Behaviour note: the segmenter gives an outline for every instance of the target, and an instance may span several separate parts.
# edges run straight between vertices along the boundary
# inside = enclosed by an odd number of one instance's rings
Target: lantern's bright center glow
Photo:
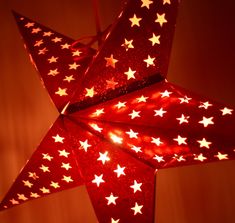
[[[113,142],[115,143],[122,144],[123,138],[119,137],[116,135],[112,133],[110,133],[110,137]]]

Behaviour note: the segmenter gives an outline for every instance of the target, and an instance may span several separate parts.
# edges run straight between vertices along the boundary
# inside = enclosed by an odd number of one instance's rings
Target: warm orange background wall
[[[46,92],[42,87],[36,72],[31,64],[22,44],[18,31],[10,11],[13,9],[58,31],[76,39],[80,36],[94,34],[95,30],[90,0],[0,0],[0,198],[1,200],[21,168],[32,153],[52,122],[55,120],[57,113],[50,101]],[[180,8],[169,71],[169,80],[191,90],[235,107],[235,4],[234,0],[182,0]],[[225,162],[164,170],[158,172],[157,187],[157,199],[156,218],[158,223],[235,223],[235,161]],[[33,201],[4,212],[0,213],[0,223],[93,223],[97,222],[84,186],[66,191]],[[111,23],[119,10],[122,0],[100,0],[100,9],[103,27]]]

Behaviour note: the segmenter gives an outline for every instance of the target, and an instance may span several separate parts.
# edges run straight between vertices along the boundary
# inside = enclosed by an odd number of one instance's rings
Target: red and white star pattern
[[[78,55],[77,51],[71,51],[71,46],[74,40],[70,38],[52,30],[40,24],[18,14],[14,12],[15,17],[21,34],[25,42],[25,45],[29,53],[31,61],[39,73],[44,85],[48,92],[52,100],[59,111],[62,111],[65,105],[67,104],[74,92],[77,87],[78,83],[82,76],[90,61],[91,57],[87,57],[92,55],[95,51],[89,48],[87,53],[81,51]],[[78,56],[86,58],[78,62],[75,62],[74,59],[78,59],[80,57]],[[79,46],[83,46],[81,43]]]
[[[232,109],[226,107],[214,101],[208,109],[200,109],[201,101],[205,99],[191,93],[166,81],[162,81],[145,88],[88,108],[71,114],[75,119],[78,119],[84,123],[88,122],[90,126],[94,126],[98,127],[100,135],[115,144],[119,143],[124,150],[132,154],[136,157],[143,159],[151,165],[156,167],[156,169],[165,168],[172,166],[179,166],[204,162],[208,162],[235,158],[235,153],[233,149],[235,146],[235,140],[232,140],[235,127],[235,118]],[[181,99],[191,96],[187,103],[181,103]],[[94,111],[99,111],[102,107],[102,114],[94,116]],[[125,102],[125,106],[119,106],[121,102]],[[222,111],[229,111],[225,115]],[[165,97],[161,96],[166,93]]]
[[[53,100],[59,111],[63,111],[24,168],[1,204],[0,209],[6,209],[32,199],[75,186],[85,184],[100,223],[121,223],[154,222],[155,177],[157,169],[179,166],[234,159],[235,155],[235,119],[233,109],[193,94],[188,91],[168,82],[164,79],[166,75],[178,4],[178,0],[129,0],[123,12],[119,15],[118,19],[92,63],[88,67],[89,57],[86,61],[77,59],[84,53],[79,49],[71,50],[70,46],[73,41],[26,18],[16,14],[17,21],[35,64],[38,69]],[[86,75],[79,82],[78,75],[82,75],[87,67]]]
[[[129,0],[125,9],[121,14],[116,25],[106,39],[102,48],[96,58],[90,66],[86,76],[83,80],[83,86],[78,89],[71,103],[80,105],[84,103],[90,104],[92,100],[100,101],[107,97],[106,94],[110,94],[114,91],[116,95],[124,94],[128,86],[137,84],[141,86],[147,79],[154,76],[159,79],[167,74],[170,51],[172,43],[174,28],[176,21],[176,17],[178,5],[178,0],[169,0],[171,1],[157,0],[152,1],[146,0]],[[111,80],[116,84],[108,88],[107,81]],[[93,94],[88,94],[87,89],[92,89]]]
[[[54,124],[47,134],[44,139],[41,143],[38,148],[19,175],[15,183],[13,189],[9,191],[4,200],[1,204],[1,208],[7,209],[13,205],[21,203],[25,201],[33,199],[44,196],[50,193],[54,193],[63,189],[68,189],[83,184],[83,180],[79,173],[79,168],[77,164],[76,156],[74,156],[74,150],[69,138],[66,130],[63,126],[63,120],[59,118]]]

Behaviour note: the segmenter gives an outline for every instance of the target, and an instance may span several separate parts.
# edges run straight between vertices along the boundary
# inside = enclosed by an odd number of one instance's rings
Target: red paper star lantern
[[[173,84],[167,82],[164,78],[166,76],[178,4],[178,0],[164,0],[160,1],[148,0],[130,0],[107,36],[104,43],[90,64],[87,55],[91,55],[95,52],[89,48],[86,52],[79,51],[85,47],[79,44],[78,50],[69,51],[69,46],[73,41],[22,16],[16,15],[21,32],[35,64],[41,75],[51,97],[61,114],[43,140],[38,148],[24,168],[1,204],[1,209],[6,209],[20,203],[58,191],[83,184],[85,184],[100,223],[145,222],[154,222],[154,200],[155,176],[157,169],[231,159],[235,159],[235,142],[233,135],[235,128],[235,119],[232,109],[203,97],[198,96]]]

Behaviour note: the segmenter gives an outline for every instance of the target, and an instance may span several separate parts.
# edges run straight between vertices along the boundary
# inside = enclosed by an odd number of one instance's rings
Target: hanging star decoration
[[[158,169],[233,159],[235,158],[235,118],[231,108],[192,93],[167,81],[166,77],[178,5],[178,0],[129,0],[91,63],[89,57],[83,56],[80,61],[79,57],[85,52],[82,44],[76,49],[71,50],[72,40],[15,13],[17,22],[34,64],[38,70],[53,101],[60,112],[60,115],[26,165],[1,203],[0,208],[3,210],[17,205],[29,200],[69,188],[85,184],[94,208],[99,223],[146,222],[154,222],[155,178]],[[94,55],[94,50],[89,49],[90,55]]]

